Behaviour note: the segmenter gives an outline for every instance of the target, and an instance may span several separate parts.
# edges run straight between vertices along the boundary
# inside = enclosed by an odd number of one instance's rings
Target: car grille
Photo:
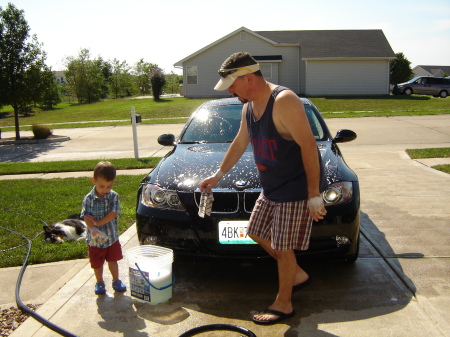
[[[246,213],[251,213],[251,212],[256,201],[260,194],[260,190],[249,190],[245,191],[225,190],[221,189],[219,190],[213,190],[213,195],[214,199],[212,207],[212,213],[236,213],[240,210]],[[199,191],[196,191],[194,195],[197,207],[199,206],[201,194]]]

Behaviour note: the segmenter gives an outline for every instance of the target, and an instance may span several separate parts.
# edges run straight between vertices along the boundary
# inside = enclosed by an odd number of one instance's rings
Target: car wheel
[[[353,263],[357,261],[359,254],[360,240],[360,236],[358,233],[358,238],[356,244],[356,249],[355,253],[345,258],[345,262],[349,263]]]
[[[409,95],[413,94],[413,92],[412,88],[406,88],[405,90],[404,88],[404,93],[405,95]]]
[[[440,92],[439,97],[444,98],[446,98],[448,96],[448,92],[444,90]]]

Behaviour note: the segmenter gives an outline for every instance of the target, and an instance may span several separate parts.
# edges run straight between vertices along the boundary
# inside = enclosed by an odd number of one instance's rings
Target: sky
[[[47,64],[54,70],[63,70],[67,57],[76,57],[82,49],[89,49],[92,60],[100,56],[105,60],[126,61],[131,67],[141,59],[157,65],[167,73],[173,72],[181,74],[181,70],[174,67],[175,63],[240,28],[245,27],[253,31],[367,29],[382,29],[394,52],[403,52],[413,68],[417,65],[450,65],[450,0],[376,0],[323,0],[319,1],[289,0],[243,0],[239,1],[195,0],[46,0],[0,0],[0,7],[5,9],[8,3],[14,4],[17,9],[23,10],[32,35],[36,35],[47,55]]]

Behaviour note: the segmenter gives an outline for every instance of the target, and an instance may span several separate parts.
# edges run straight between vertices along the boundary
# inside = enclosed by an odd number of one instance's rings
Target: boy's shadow
[[[146,329],[146,324],[143,318],[141,318],[133,308],[133,301],[130,297],[120,293],[114,293],[114,296],[104,295],[98,297],[97,302],[98,312],[103,319],[103,321],[99,321],[98,323],[101,328],[108,331],[121,333],[123,336],[134,337],[146,337],[150,335],[144,331],[140,331]]]

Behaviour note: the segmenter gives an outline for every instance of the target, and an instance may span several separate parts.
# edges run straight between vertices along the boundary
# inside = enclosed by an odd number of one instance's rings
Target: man
[[[221,78],[214,90],[226,90],[244,103],[240,128],[215,175],[204,180],[200,186],[201,191],[209,192],[234,165],[243,154],[249,142],[252,143],[255,160],[259,173],[263,192],[255,204],[248,226],[248,235],[259,244],[277,261],[279,278],[279,290],[275,301],[263,312],[253,316],[253,321],[258,324],[273,324],[296,315],[291,300],[293,291],[307,284],[310,276],[297,264],[294,249],[304,250],[308,249],[312,220],[321,220],[326,213],[321,194],[327,185],[321,168],[319,152],[301,101],[296,94],[288,89],[265,81],[254,58],[248,53],[240,52],[232,55],[224,62],[219,72]]]

